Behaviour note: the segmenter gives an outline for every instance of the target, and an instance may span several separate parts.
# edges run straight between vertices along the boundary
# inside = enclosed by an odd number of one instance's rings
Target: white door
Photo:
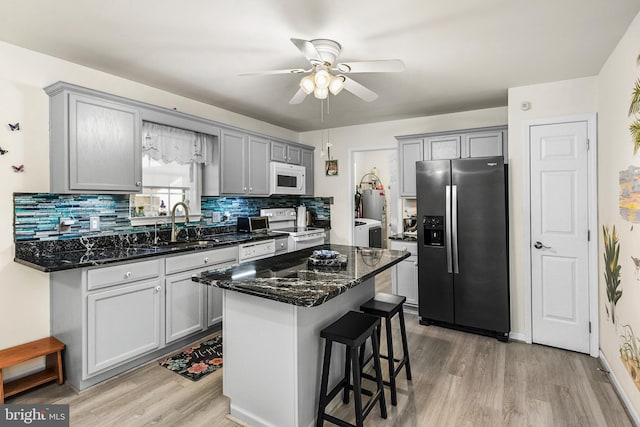
[[[588,230],[588,121],[572,122],[530,126],[531,220],[532,337],[533,342],[585,353],[589,353],[590,345],[589,329]]]

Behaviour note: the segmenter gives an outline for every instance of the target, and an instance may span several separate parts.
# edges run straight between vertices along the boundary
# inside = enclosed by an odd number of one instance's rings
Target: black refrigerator
[[[502,157],[425,161],[416,162],[418,230],[418,255],[419,315],[421,324],[440,324],[491,335],[503,341],[507,341],[510,328],[506,183],[506,167]]]

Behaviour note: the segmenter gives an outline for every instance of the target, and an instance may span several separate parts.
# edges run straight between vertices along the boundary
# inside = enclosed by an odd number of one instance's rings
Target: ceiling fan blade
[[[239,76],[243,76],[266,75],[289,74],[298,74],[307,72],[312,70],[306,70],[298,68],[296,69],[288,69],[272,70],[262,71],[250,72],[238,74]]]
[[[315,46],[309,41],[295,38],[290,38],[291,42],[298,48],[311,64],[316,65],[325,63]]]
[[[299,104],[303,102],[307,95],[304,91],[300,88],[292,98],[290,99],[289,104]]]
[[[367,102],[371,102],[377,99],[378,95],[374,92],[367,88],[361,84],[345,76],[343,76],[345,80],[344,83],[344,89],[352,93]]]
[[[336,67],[337,70],[343,73],[351,73],[396,72],[400,72],[405,71],[405,64],[400,59],[393,59],[389,60],[385,60],[363,61],[343,63],[339,63]]]

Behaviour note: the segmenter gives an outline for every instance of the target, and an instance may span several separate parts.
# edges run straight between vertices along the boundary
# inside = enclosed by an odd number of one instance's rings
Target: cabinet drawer
[[[92,269],[87,271],[87,282],[88,290],[93,290],[116,285],[151,278],[158,277],[161,273],[161,260],[156,259],[147,261],[132,263]]]
[[[417,255],[417,242],[410,241],[396,240],[391,240],[391,249],[394,250],[405,250],[409,251],[412,257],[418,256]]]
[[[227,248],[208,251],[199,251],[184,255],[180,255],[172,257],[168,257],[165,262],[166,274],[170,274],[208,266],[237,261],[238,253],[238,246],[233,246]]]

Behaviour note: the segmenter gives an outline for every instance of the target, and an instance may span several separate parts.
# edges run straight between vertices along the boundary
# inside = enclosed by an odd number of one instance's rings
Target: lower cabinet
[[[411,256],[405,259],[395,266],[392,271],[392,292],[395,294],[405,296],[407,299],[405,304],[414,307],[418,307],[418,271],[417,242],[391,240],[391,250],[406,250],[410,252]]]
[[[51,273],[51,335],[67,344],[63,353],[66,381],[77,390],[82,390],[159,356],[164,352],[178,349],[197,333],[206,334],[207,329],[222,321],[222,290],[191,281],[192,275],[208,269],[222,268],[238,261],[237,245],[208,251],[198,251],[170,256],[160,256],[140,261],[118,263],[102,267],[80,268]]]
[[[108,290],[89,293],[87,297],[87,373],[91,375],[117,365],[128,360],[160,347],[160,318],[163,288],[159,279],[118,286]]]
[[[176,274],[167,277],[165,281],[166,302],[165,325],[166,331],[165,335],[167,344],[174,341],[206,328],[207,323],[205,319],[205,285],[192,281],[190,276],[205,269]]]

